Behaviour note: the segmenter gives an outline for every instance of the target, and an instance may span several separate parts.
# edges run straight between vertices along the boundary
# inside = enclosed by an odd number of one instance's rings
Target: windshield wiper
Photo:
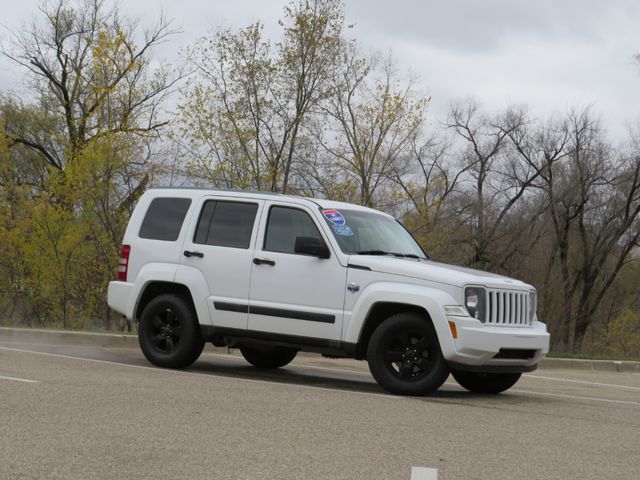
[[[421,259],[427,259],[424,257],[422,257],[418,255],[409,253],[404,253],[406,254],[399,254],[406,258]]]
[[[359,255],[391,255],[397,257],[404,258],[423,259],[427,259],[424,257],[422,257],[415,254],[409,253],[388,252],[383,250],[364,250],[366,251],[361,251],[355,252]]]
[[[363,250],[365,251],[361,251],[355,252],[359,255],[395,255],[394,253],[385,251],[383,250]]]

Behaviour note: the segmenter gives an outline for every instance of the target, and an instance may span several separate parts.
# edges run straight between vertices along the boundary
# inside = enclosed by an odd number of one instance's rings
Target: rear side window
[[[156,198],[151,203],[147,211],[141,226],[139,233],[140,238],[168,241],[175,241],[178,237],[185,217],[192,200],[185,198]]]
[[[270,210],[264,244],[264,250],[283,253],[294,253],[296,237],[301,236],[323,239],[311,217],[304,211],[294,208],[273,206]]]
[[[193,243],[246,249],[249,247],[258,205],[251,203],[220,201],[209,200],[204,204],[195,234]]]

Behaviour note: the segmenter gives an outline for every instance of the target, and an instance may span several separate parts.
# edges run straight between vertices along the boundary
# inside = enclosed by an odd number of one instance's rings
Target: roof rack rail
[[[269,195],[279,196],[283,195],[281,193],[277,192],[258,190],[250,189],[228,188],[209,187],[193,186],[155,186],[149,188],[150,190],[157,189],[165,189],[188,190],[202,190],[211,191],[228,192],[249,193]]]

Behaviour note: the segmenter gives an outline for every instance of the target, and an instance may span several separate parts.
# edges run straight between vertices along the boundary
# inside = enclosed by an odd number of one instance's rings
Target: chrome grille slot
[[[528,305],[529,299],[528,292],[501,290],[490,289],[487,291],[486,314],[486,324],[495,325],[518,326],[527,326],[531,325],[531,321],[528,317],[529,306]]]

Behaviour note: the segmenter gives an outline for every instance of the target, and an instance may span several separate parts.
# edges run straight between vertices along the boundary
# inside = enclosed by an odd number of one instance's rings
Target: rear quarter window
[[[191,203],[191,199],[185,198],[155,198],[150,204],[142,223],[139,233],[139,238],[169,241],[173,241],[177,240],[187,212]]]

